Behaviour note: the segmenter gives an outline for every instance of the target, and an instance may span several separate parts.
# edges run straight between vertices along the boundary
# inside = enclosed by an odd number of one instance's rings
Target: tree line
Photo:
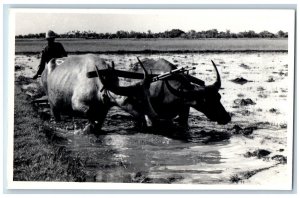
[[[223,31],[218,31],[217,29],[213,29],[204,31],[198,31],[192,30],[185,32],[179,29],[173,29],[162,32],[154,33],[149,30],[147,32],[127,31],[120,30],[114,33],[98,33],[94,31],[83,31],[75,30],[60,34],[56,35],[60,38],[74,38],[97,39],[110,39],[133,38],[137,38],[135,39],[144,38],[176,38],[193,39],[216,38],[288,38],[288,33],[281,30],[276,33],[272,33],[268,31],[264,31],[257,33],[252,30],[242,32],[234,33],[229,30]],[[18,35],[14,38],[45,38],[45,33],[36,33],[38,34],[34,34]]]

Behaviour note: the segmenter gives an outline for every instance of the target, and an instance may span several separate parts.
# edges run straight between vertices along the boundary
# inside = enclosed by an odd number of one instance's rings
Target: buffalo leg
[[[188,120],[190,109],[190,107],[184,107],[184,109],[183,107],[181,111],[180,111],[178,119],[176,120],[179,124],[181,127],[188,128]]]
[[[51,112],[56,122],[57,121],[61,121],[61,118],[59,109],[50,103],[50,106]]]
[[[134,121],[134,125],[135,125],[134,127],[138,129],[141,129],[148,126],[148,124],[147,123],[149,123],[150,125],[151,121],[149,119],[148,122],[147,121],[147,119],[148,117],[139,111],[137,107],[136,109],[136,106],[133,106],[129,109],[131,110],[126,112],[130,113],[133,116],[135,120]]]
[[[106,117],[109,110],[109,107],[106,107],[104,106],[100,108],[99,111],[98,113],[97,111],[96,121],[95,119],[96,125],[96,127],[100,130],[104,122]]]
[[[109,109],[109,107],[107,107],[104,105],[102,106],[101,104],[101,107],[97,107],[89,108],[89,109],[86,113],[86,115],[90,123],[89,123],[87,127],[85,127],[84,132],[87,133],[92,133],[96,134],[101,132],[101,128],[106,117]]]

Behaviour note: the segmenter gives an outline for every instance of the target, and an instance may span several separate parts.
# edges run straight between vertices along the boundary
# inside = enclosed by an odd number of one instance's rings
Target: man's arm
[[[39,75],[41,75],[45,67],[46,61],[45,53],[44,49],[41,53],[41,57],[40,64],[39,64],[37,73],[33,76],[33,79],[37,79]]]

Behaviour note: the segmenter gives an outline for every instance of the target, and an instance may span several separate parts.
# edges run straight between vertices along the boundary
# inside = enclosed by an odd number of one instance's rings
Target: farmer
[[[56,34],[56,33],[51,30],[50,29],[47,33],[46,31],[46,38],[48,42],[48,44],[43,50],[41,54],[41,58],[37,73],[33,76],[33,79],[37,79],[42,73],[45,67],[45,63],[46,64],[53,58],[60,58],[68,56],[64,48],[61,43],[57,42],[55,42]]]

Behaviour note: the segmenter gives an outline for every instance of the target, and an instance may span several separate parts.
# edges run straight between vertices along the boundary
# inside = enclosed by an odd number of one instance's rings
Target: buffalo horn
[[[221,88],[221,79],[217,68],[214,62],[211,60],[212,63],[214,67],[217,77],[216,82],[213,84],[209,86],[206,87],[208,88],[212,88],[218,90]]]
[[[144,99],[143,97],[145,104],[145,109],[144,109],[147,115],[151,118],[156,120],[160,120],[151,103],[150,98],[150,91],[149,91],[151,80],[149,77],[148,73],[143,64],[137,56],[137,59],[142,69],[143,69],[144,75],[145,76],[143,82],[142,80],[142,84],[144,95],[143,93]]]

